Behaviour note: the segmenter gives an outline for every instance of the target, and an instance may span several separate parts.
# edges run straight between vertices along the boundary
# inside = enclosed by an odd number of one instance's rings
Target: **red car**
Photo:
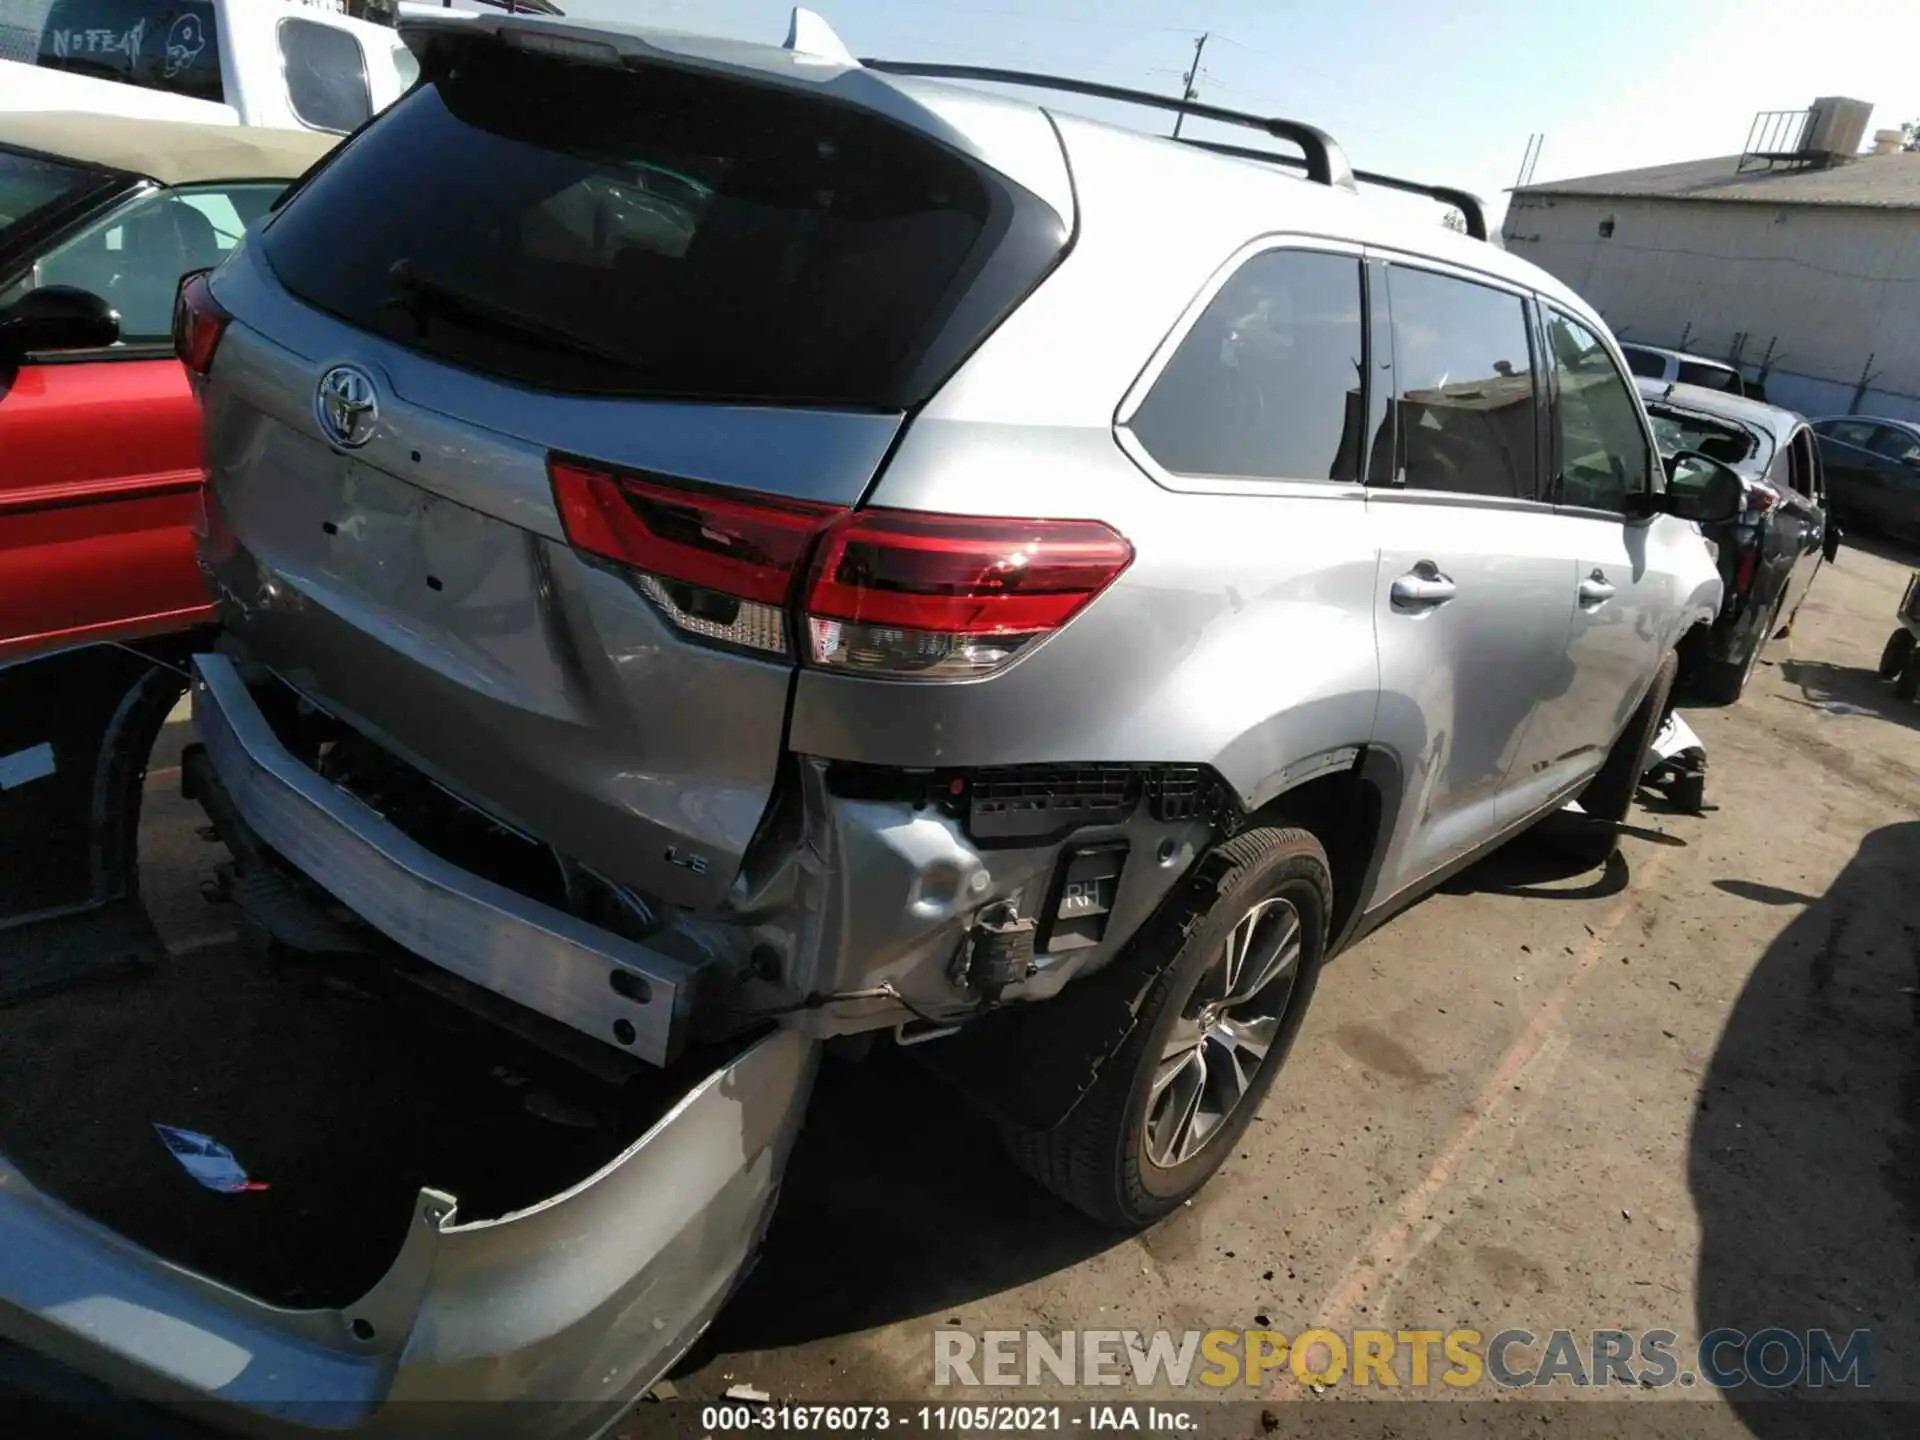
[[[0,114],[0,1001],[118,959],[154,957],[159,944],[138,899],[137,830],[146,758],[184,684],[179,662],[199,637],[184,633],[211,614],[190,537],[203,473],[198,404],[172,342],[172,310],[182,274],[221,262],[282,191],[338,137],[73,114]]]
[[[198,407],[171,342],[172,301],[183,273],[219,264],[291,181],[335,144],[336,135],[173,123],[85,114],[0,114],[0,663],[79,644],[144,636],[189,626],[210,613],[188,531],[202,474]]]

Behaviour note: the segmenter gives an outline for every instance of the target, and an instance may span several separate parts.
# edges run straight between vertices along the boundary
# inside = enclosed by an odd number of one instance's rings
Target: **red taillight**
[[[681,629],[708,638],[771,652],[786,652],[784,607],[810,541],[842,507],[751,493],[721,493],[690,487],[686,482],[612,471],[555,457],[549,465],[555,499],[567,537],[577,548],[633,567],[644,593]]]
[[[870,674],[937,679],[978,677],[1001,667],[1033,641],[1065,624],[1131,563],[1132,546],[1108,526],[1095,521],[1001,519],[883,510],[848,512],[844,507],[748,492],[710,490],[668,477],[631,473],[554,455],[548,465],[564,533],[576,548],[629,566],[640,589],[674,626],[691,635],[770,653],[790,653],[785,624],[788,604],[803,593],[811,663]],[[803,588],[799,571],[810,549],[815,556]]]
[[[868,673],[927,678],[971,678],[998,670],[1034,640],[1066,624],[1125,569],[1134,555],[1128,540],[1097,521],[1010,519],[869,510],[849,514],[828,529],[816,554],[806,599],[812,663]]]
[[[208,279],[209,272],[202,270],[184,275],[177,291],[173,314],[173,337],[176,354],[192,373],[203,377],[209,374],[217,347],[231,316],[213,297]]]

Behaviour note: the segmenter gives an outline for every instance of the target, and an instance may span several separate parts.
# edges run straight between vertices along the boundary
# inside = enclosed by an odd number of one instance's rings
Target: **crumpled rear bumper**
[[[649,1131],[593,1176],[531,1208],[488,1221],[461,1225],[453,1197],[423,1188],[407,1238],[385,1277],[357,1303],[339,1310],[276,1309],[168,1263],[49,1198],[0,1156],[0,1340],[11,1341],[137,1398],[188,1409],[201,1424],[251,1433],[564,1436],[592,1434],[671,1366],[718,1311],[761,1239],[817,1069],[817,1043],[790,1029],[771,1033],[697,1085]]]

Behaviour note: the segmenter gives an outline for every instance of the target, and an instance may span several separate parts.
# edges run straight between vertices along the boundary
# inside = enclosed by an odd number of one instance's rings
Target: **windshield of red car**
[[[0,246],[4,245],[8,232],[31,217],[75,195],[98,180],[97,173],[38,156],[0,148]]]

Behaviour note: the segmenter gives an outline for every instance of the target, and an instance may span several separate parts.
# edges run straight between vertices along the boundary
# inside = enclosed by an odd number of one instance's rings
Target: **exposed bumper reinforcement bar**
[[[236,812],[266,844],[388,938],[436,966],[651,1063],[665,1065],[678,1055],[687,1037],[697,966],[611,933],[471,873],[439,857],[296,758],[272,731],[229,658],[204,653],[194,659],[193,712],[199,736]]]

